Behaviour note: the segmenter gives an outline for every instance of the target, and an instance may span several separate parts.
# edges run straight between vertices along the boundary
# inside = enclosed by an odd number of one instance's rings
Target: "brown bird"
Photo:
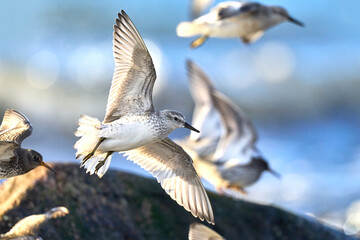
[[[69,214],[68,208],[62,207],[56,207],[47,212],[43,214],[32,215],[25,218],[16,223],[12,229],[8,232],[6,234],[0,235],[0,240],[16,240],[14,239],[21,240],[35,240],[43,239],[37,235],[41,227],[51,219],[63,217]]]
[[[39,166],[45,167],[54,172],[56,172],[43,161],[42,155],[34,150],[21,148],[21,144],[23,140],[27,137],[31,135],[32,131],[32,127],[28,119],[24,115],[17,111],[8,109],[5,113],[2,123],[0,127],[0,179],[12,177],[24,174],[34,169]]]

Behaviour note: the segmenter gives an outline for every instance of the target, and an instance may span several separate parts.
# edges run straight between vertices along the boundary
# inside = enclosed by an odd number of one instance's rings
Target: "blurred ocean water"
[[[272,204],[300,213],[323,218],[341,227],[348,219],[347,209],[360,198],[360,130],[360,78],[360,17],[357,13],[360,2],[355,0],[346,2],[334,1],[263,1],[263,3],[281,5],[287,8],[291,15],[306,23],[305,29],[286,22],[272,29],[258,42],[246,47],[237,39],[211,39],[198,50],[190,50],[188,46],[192,39],[176,37],[175,28],[178,22],[188,19],[189,2],[156,0],[142,1],[121,1],[91,2],[83,0],[77,1],[27,1],[5,2],[0,10],[0,103],[1,116],[6,108],[15,108],[26,114],[33,123],[33,135],[24,142],[24,147],[32,148],[41,152],[47,161],[74,161],[75,152],[72,147],[77,139],[73,136],[80,113],[103,118],[113,68],[112,47],[112,27],[117,12],[124,8],[133,20],[145,40],[154,61],[158,76],[154,91],[154,97],[157,108],[178,109],[191,118],[192,104],[187,87],[185,60],[190,58],[200,65],[212,78],[218,88],[236,101],[255,123],[260,136],[259,147],[274,169],[282,174],[281,181],[265,174],[259,183],[249,189],[249,196],[244,198],[261,203]],[[113,158],[111,167],[149,176],[144,170],[118,156]],[[188,130],[176,130],[171,138],[179,138],[188,134]]]

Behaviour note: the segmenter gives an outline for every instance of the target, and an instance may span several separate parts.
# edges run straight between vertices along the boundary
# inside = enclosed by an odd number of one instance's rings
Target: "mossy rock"
[[[55,175],[43,168],[39,168],[25,175],[9,179],[0,186],[0,233],[5,233],[20,219],[29,215],[45,212],[56,206],[66,206],[71,213],[64,218],[54,220],[41,230],[39,235],[46,239],[60,239],[64,240],[83,239],[102,239],[111,240],[132,239],[136,240],[149,239],[163,240],[187,239],[189,225],[195,221],[199,221],[170,198],[155,180],[113,170],[108,171],[101,180],[96,176],[86,175],[84,170],[75,164],[67,164],[57,163],[52,166],[58,173]],[[229,240],[234,239],[304,240],[311,239],[342,239],[356,239],[345,235],[341,232],[325,226],[314,220],[306,219],[272,206],[264,206],[208,193],[214,212],[216,224],[213,228]]]

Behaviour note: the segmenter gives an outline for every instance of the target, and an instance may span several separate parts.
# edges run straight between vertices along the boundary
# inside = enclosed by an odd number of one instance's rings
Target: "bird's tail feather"
[[[82,115],[78,122],[78,128],[75,134],[78,137],[82,137],[75,143],[74,147],[77,151],[76,158],[83,162],[83,159],[90,153],[91,153],[99,141],[101,132],[101,123],[98,119],[90,117],[86,115]],[[87,173],[94,174],[96,170],[96,167],[98,163],[106,158],[108,152],[103,152],[98,149],[91,158],[85,162],[80,165],[86,169],[87,169]],[[105,174],[109,167],[111,160],[111,156],[109,156],[104,165],[95,173],[101,178]]]
[[[83,164],[80,166],[83,167],[86,169],[86,173],[90,173],[90,175],[93,175],[95,173],[97,174],[100,179],[107,171],[110,165],[111,161],[111,156],[108,156],[105,163],[101,168],[96,171],[96,168],[100,161],[102,161],[106,158],[107,154],[108,153],[96,154],[93,156]]]
[[[79,127],[75,133],[75,136],[80,137],[82,137],[75,143],[74,147],[77,151],[76,156],[77,154],[77,159],[78,158],[82,155],[86,156],[88,154],[92,151],[98,142],[100,137],[101,123],[98,119],[94,118],[84,115],[82,115],[78,122]]]
[[[181,37],[190,37],[201,34],[203,33],[199,32],[199,28],[198,25],[191,22],[182,22],[177,26],[176,31],[178,36]]]
[[[90,133],[98,132],[101,128],[101,122],[96,118],[91,117],[86,115],[81,115],[81,116],[78,122],[79,127],[75,133],[76,136],[81,137],[87,134],[92,134]]]

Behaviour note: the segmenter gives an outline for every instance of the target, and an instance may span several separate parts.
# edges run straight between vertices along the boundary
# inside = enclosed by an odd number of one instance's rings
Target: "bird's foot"
[[[99,162],[95,168],[95,174],[97,174],[98,170],[103,166],[108,158],[108,157],[112,155],[113,151],[109,151],[111,152],[108,152],[104,160],[100,161]]]
[[[97,174],[98,170],[105,164],[106,160],[105,158],[104,160],[100,161],[99,162],[96,166],[95,170],[95,174]]]
[[[221,195],[225,195],[227,193],[223,190],[225,189],[221,187],[217,187],[215,188],[216,192],[217,192]]]
[[[83,165],[94,155],[94,152],[92,152],[87,155],[85,157],[82,162],[82,166]]]
[[[208,38],[208,36],[204,35],[194,40],[190,45],[191,48],[196,48],[202,45]]]
[[[98,142],[94,148],[91,152],[91,153],[88,154],[83,160],[82,165],[84,165],[95,153],[99,146],[106,138],[102,138],[104,137],[100,138]]]
[[[243,195],[247,195],[247,191],[242,188],[243,187],[235,186],[229,186],[229,189],[242,193]]]

